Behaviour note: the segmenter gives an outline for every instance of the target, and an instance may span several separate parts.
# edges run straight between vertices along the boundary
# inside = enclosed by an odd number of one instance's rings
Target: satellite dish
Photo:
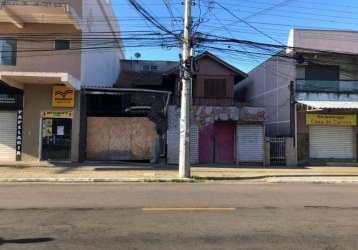
[[[134,55],[136,59],[137,59],[141,58],[141,54],[138,52],[137,51]]]

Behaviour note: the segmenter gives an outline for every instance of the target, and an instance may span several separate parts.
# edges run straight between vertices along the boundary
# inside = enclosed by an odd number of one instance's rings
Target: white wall
[[[312,49],[317,50],[332,51],[349,53],[358,54],[358,48],[357,44],[358,40],[358,32],[348,31],[319,30],[301,29],[292,29],[288,41],[288,46],[293,47]]]
[[[98,48],[89,50],[82,49],[82,54],[81,58],[82,62],[81,67],[81,80],[83,85],[90,86],[104,86],[111,87],[117,81],[120,71],[120,59],[124,59],[123,50],[119,48],[103,49]],[[113,32],[118,32],[114,35],[120,36],[119,32],[120,30],[116,20],[118,20],[113,11],[110,0],[83,0],[83,32],[107,32],[113,36]],[[114,39],[109,38],[110,43],[106,44],[102,41],[96,41],[97,44],[89,43],[89,41],[83,40],[82,44],[82,48],[91,47],[105,47],[122,46],[122,44],[113,43]]]
[[[248,94],[247,92],[250,106],[265,107],[266,113],[266,129],[267,135],[272,136],[278,135],[281,136],[286,136],[291,133],[290,126],[290,82],[295,80],[296,73],[294,60],[288,59],[282,57],[274,56],[250,72],[248,78],[251,83],[248,87]]]

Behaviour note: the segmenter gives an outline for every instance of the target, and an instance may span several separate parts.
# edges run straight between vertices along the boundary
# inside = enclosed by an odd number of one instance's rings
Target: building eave
[[[42,1],[31,1],[19,0],[17,1],[8,1],[0,6],[0,23],[13,23],[16,27],[21,29],[25,27],[26,23],[33,23],[56,24],[63,24],[72,25],[78,30],[82,30],[81,23],[81,19],[76,11],[70,4],[66,3],[57,3]]]
[[[30,72],[8,71],[0,71],[0,79],[6,83],[11,86],[19,89],[23,89],[25,84],[64,84],[72,87],[77,90],[80,90],[81,86],[81,82],[70,74],[69,73],[53,72]]]

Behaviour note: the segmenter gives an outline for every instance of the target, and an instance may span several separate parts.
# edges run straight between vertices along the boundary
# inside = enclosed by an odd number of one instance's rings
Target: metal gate
[[[270,165],[286,165],[286,158],[285,153],[286,149],[285,138],[283,137],[273,137],[271,138],[270,139]]]

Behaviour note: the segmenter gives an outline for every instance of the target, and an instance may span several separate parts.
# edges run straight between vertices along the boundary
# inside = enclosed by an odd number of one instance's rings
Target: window
[[[204,93],[205,97],[214,98],[222,98],[227,97],[226,91],[227,93],[226,84],[226,80],[224,79],[205,79],[204,82]]]
[[[311,64],[306,67],[305,76],[306,80],[328,80],[335,81],[339,80],[339,70],[340,72],[339,66],[335,65],[323,65],[315,64]]]
[[[143,65],[143,71],[148,72],[152,71],[154,72],[158,70],[158,66],[156,65],[150,65],[147,64]]]
[[[55,49],[58,50],[66,50],[70,49],[70,41],[68,40],[55,40]]]
[[[0,64],[5,65],[16,65],[17,49],[17,41],[13,39],[7,39],[3,40],[0,40]]]

